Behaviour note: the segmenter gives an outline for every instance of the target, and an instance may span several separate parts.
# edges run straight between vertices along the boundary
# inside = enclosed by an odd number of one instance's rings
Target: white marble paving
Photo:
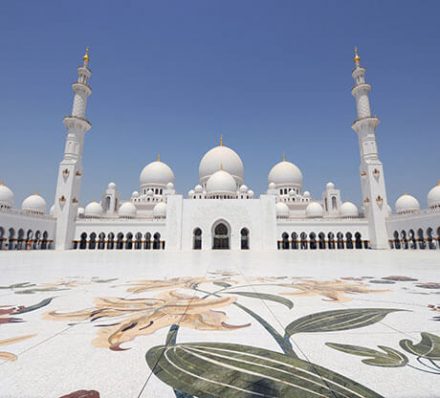
[[[376,367],[361,362],[366,358],[335,350],[325,344],[330,342],[378,349],[378,345],[400,350],[399,341],[409,339],[417,344],[423,331],[440,337],[440,322],[433,319],[440,314],[427,306],[440,304],[440,289],[416,286],[429,282],[440,283],[440,252],[428,251],[321,251],[241,252],[230,251],[204,252],[130,252],[122,251],[22,252],[0,253],[0,332],[0,351],[15,355],[0,361],[0,397],[58,397],[80,389],[97,390],[101,397],[175,397],[173,389],[158,378],[146,363],[145,355],[151,347],[165,344],[172,317],[166,309],[161,320],[164,326],[150,334],[132,324],[118,335],[122,340],[121,351],[96,346],[94,342],[103,325],[120,324],[136,318],[136,311],[125,309],[102,318],[93,321],[89,318],[79,320],[50,318],[49,312],[68,313],[84,310],[97,310],[96,298],[147,299],[157,298],[167,292],[177,292],[201,299],[207,295],[193,288],[220,295],[204,298],[216,300],[234,298],[235,302],[254,312],[282,336],[287,325],[296,319],[324,311],[371,308],[406,310],[390,313],[372,324],[347,330],[306,332],[293,335],[290,340],[298,357],[341,374],[385,397],[436,397],[440,388],[440,369],[423,367],[414,357],[410,357],[410,366],[394,367]],[[211,342],[232,343],[282,352],[280,346],[266,328],[231,300],[227,304],[201,310],[192,306],[193,300],[174,319],[183,322],[178,332],[177,343]],[[225,320],[214,321],[216,330],[203,330],[196,315],[219,317],[218,313],[225,313]],[[8,312],[13,307],[34,305],[52,297],[50,303],[32,311],[20,313]],[[197,279],[197,285],[183,284],[181,278],[158,288],[157,282],[179,277]],[[285,304],[255,294],[271,295],[291,300],[294,305],[290,310]],[[132,282],[144,281],[145,292],[129,291]],[[417,280],[380,282],[390,276],[404,276]],[[213,281],[232,285],[224,293]],[[32,336],[22,341],[1,343],[19,336]],[[9,288],[7,286],[26,282],[33,284]],[[19,318],[22,322],[7,322],[10,317]],[[243,327],[226,329],[223,321],[228,325]],[[233,295],[234,291],[252,295]]]

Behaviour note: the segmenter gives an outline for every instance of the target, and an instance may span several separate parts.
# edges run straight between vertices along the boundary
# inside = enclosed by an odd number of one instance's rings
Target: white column
[[[79,203],[80,187],[82,175],[82,157],[84,138],[85,133],[91,128],[91,124],[86,118],[87,97],[93,92],[88,85],[88,80],[91,76],[91,72],[88,66],[89,59],[87,50],[83,58],[83,65],[78,68],[78,80],[71,86],[74,92],[74,96],[72,110],[72,114],[64,118],[64,124],[67,130],[66,142],[63,160],[60,162],[55,200],[54,202],[55,206],[54,215],[57,219],[57,223],[55,245],[56,249],[70,249],[73,245],[73,239],[75,228],[75,221]]]
[[[371,115],[369,96],[371,86],[365,82],[365,69],[360,66],[360,57],[355,49],[355,68],[352,74],[355,84],[352,90],[352,94],[355,98],[356,102],[357,118],[351,127],[358,134],[360,154],[360,173],[363,202],[368,219],[369,225],[369,235],[371,247],[375,249],[389,249],[386,218],[388,216],[386,191],[383,167],[378,155],[375,130],[380,120],[376,117]]]

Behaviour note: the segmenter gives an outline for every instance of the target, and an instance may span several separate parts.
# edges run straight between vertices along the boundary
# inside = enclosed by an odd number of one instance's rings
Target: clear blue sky
[[[239,153],[245,165],[246,181],[258,194],[266,189],[268,171],[283,153],[303,170],[305,188],[318,198],[329,179],[342,189],[343,199],[360,203],[358,139],[350,127],[355,115],[354,99],[350,95],[353,47],[357,44],[372,87],[372,111],[382,119],[377,134],[380,155],[384,165],[389,199],[392,204],[400,193],[413,193],[425,207],[427,192],[440,177],[440,72],[440,1],[263,1],[251,0],[191,1],[74,1],[10,1],[2,3],[0,15],[0,133],[0,178],[15,191],[17,205],[30,193],[38,191],[53,203],[58,165],[63,155],[65,135],[62,118],[71,111],[72,95],[71,86],[86,45],[91,47],[92,89],[88,110],[93,127],[86,137],[81,202],[99,199],[108,182],[115,181],[126,199],[138,186],[139,174],[144,165],[155,159],[157,152],[175,170],[177,191],[185,194],[198,180],[198,164],[202,155],[217,143],[220,132],[224,134],[225,143]]]

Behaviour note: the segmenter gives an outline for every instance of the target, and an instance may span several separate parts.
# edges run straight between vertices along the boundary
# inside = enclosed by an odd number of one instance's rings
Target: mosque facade
[[[175,177],[173,170],[159,158],[145,166],[140,174],[139,186],[130,198],[122,199],[114,182],[109,183],[100,200],[81,206],[80,187],[83,174],[82,157],[86,133],[92,128],[86,116],[88,97],[93,93],[89,83],[91,76],[88,51],[83,58],[83,63],[78,69],[78,79],[72,86],[74,96],[71,114],[63,119],[67,131],[64,155],[59,167],[55,199],[48,213],[46,200],[36,193],[22,201],[21,209],[16,207],[13,191],[5,185],[0,185],[0,250],[190,250],[315,250],[376,249],[440,249],[440,184],[433,187],[427,195],[427,209],[421,209],[417,199],[407,193],[399,197],[393,211],[387,200],[384,169],[379,157],[376,138],[377,117],[372,115],[369,98],[371,87],[366,81],[364,69],[356,50],[354,60],[352,93],[356,106],[356,119],[352,126],[359,139],[360,160],[359,175],[362,192],[361,207],[342,199],[341,191],[331,182],[327,183],[320,198],[313,198],[303,185],[303,174],[295,164],[285,159],[274,165],[268,174],[267,191],[258,196],[245,184],[243,163],[239,155],[220,140],[219,145],[208,151],[199,162],[199,182],[185,195],[178,194],[174,189]]]

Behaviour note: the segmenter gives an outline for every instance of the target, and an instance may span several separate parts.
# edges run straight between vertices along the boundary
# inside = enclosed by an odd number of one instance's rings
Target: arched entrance
[[[225,222],[220,222],[216,224],[215,225],[213,229],[213,244],[212,248],[215,249],[225,250],[230,248],[229,239],[230,241],[230,233],[229,228],[226,224]]]

